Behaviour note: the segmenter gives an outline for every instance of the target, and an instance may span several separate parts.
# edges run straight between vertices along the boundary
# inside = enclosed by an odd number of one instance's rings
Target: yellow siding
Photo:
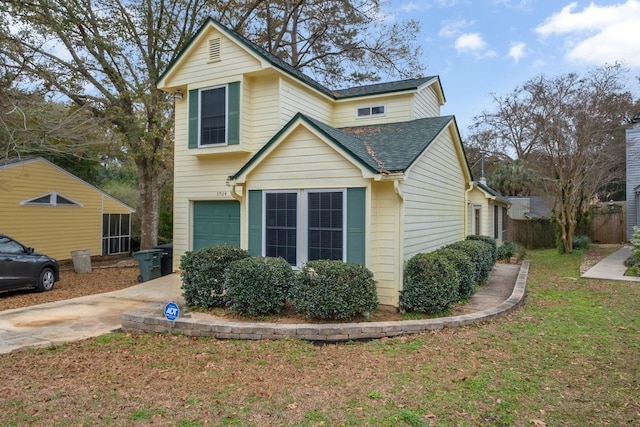
[[[241,117],[243,144],[249,140],[252,151],[257,151],[273,137],[281,128],[280,119],[281,101],[279,97],[279,85],[280,79],[276,74],[268,76],[261,76],[258,78],[245,79],[243,91],[244,95],[244,102]]]
[[[228,38],[221,33],[211,28],[205,36],[200,38],[200,42],[190,48],[190,54],[185,56],[183,62],[175,68],[169,79],[163,84],[167,87],[183,87],[187,86],[191,89],[200,88],[240,80],[243,74],[261,70],[262,66],[259,60],[249,54],[234,41]],[[210,38],[221,38],[221,61],[209,62],[208,51]]]
[[[450,132],[448,127],[429,147],[421,159],[410,169],[407,180],[400,186],[405,200],[404,219],[404,261],[418,253],[429,252],[450,243],[464,239],[465,235],[464,219],[465,213],[465,180]]]
[[[332,102],[327,98],[291,79],[282,77],[281,80],[281,87],[279,96],[281,101],[282,109],[280,117],[280,125],[283,126],[298,113],[303,113],[323,122],[331,124],[331,114]]]
[[[247,177],[248,189],[288,189],[361,187],[366,185],[366,181],[362,177],[362,172],[344,157],[325,143],[320,141],[313,133],[304,127],[300,126],[292,132],[286,140],[279,144],[277,148],[261,163]]]
[[[386,95],[375,97],[360,98],[346,101],[340,101],[335,104],[333,122],[333,127],[338,127],[365,126],[374,124],[398,122],[411,120],[413,118],[412,103],[411,104],[412,94],[397,94],[393,95]],[[356,118],[356,108],[376,105],[385,105],[386,110],[386,114],[382,116],[367,118]]]
[[[432,84],[416,93],[414,97],[414,110],[415,114],[414,119],[433,117],[440,117],[440,104],[436,93]]]
[[[378,296],[381,304],[398,306],[399,300],[399,292],[402,288],[402,282],[401,268],[403,263],[401,257],[401,243],[402,239],[401,230],[401,216],[402,206],[401,201],[396,193],[392,182],[375,182],[372,187],[371,228],[369,232],[371,242],[367,247],[371,263],[369,267],[372,272],[377,283]]]
[[[2,186],[0,193],[0,232],[8,235],[28,246],[33,246],[38,251],[62,260],[71,258],[70,251],[89,248],[91,255],[101,255],[102,221],[102,213],[132,213],[129,209],[88,184],[43,161],[31,161],[0,170],[0,179]],[[52,192],[56,192],[82,205],[78,206],[20,206],[21,202]]]

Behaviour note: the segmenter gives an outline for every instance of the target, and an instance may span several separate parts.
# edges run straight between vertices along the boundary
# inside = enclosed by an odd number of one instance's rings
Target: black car
[[[56,260],[48,256],[34,252],[33,248],[27,247],[7,236],[0,234],[0,291],[19,289],[30,287],[35,288],[37,292],[50,291],[54,286],[55,282],[59,280],[59,265]]]

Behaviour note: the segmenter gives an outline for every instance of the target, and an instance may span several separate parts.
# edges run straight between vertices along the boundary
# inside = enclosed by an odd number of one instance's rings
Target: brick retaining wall
[[[172,322],[165,319],[163,315],[152,313],[123,313],[122,318],[122,330],[130,332],[178,333],[189,336],[208,336],[220,339],[269,340],[287,338],[295,338],[313,341],[331,342],[373,339],[418,333],[426,331],[462,326],[489,320],[512,311],[521,305],[524,301],[529,262],[523,261],[512,294],[506,301],[496,307],[470,314],[431,319],[383,322],[337,323],[321,324],[282,324],[259,322],[233,322],[218,320],[209,320],[184,317]]]

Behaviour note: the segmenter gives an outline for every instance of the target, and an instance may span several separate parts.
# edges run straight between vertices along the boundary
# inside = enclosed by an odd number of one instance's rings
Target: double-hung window
[[[227,93],[226,86],[221,86],[200,91],[200,133],[199,146],[206,146],[224,144],[227,142]]]
[[[189,113],[188,148],[193,149],[204,148],[239,144],[240,136],[240,82],[232,82],[227,84],[200,89],[189,90],[189,102],[188,107]]]
[[[345,206],[346,192],[342,190],[309,190],[292,192],[266,192],[264,206],[265,255],[272,257],[282,257],[293,265],[299,265],[304,262],[315,260],[345,260],[345,231],[346,217]]]

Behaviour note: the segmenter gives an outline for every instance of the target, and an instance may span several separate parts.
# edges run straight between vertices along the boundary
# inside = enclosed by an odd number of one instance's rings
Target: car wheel
[[[36,291],[39,292],[50,291],[54,286],[55,280],[54,271],[49,267],[45,267],[40,273],[36,287]]]

